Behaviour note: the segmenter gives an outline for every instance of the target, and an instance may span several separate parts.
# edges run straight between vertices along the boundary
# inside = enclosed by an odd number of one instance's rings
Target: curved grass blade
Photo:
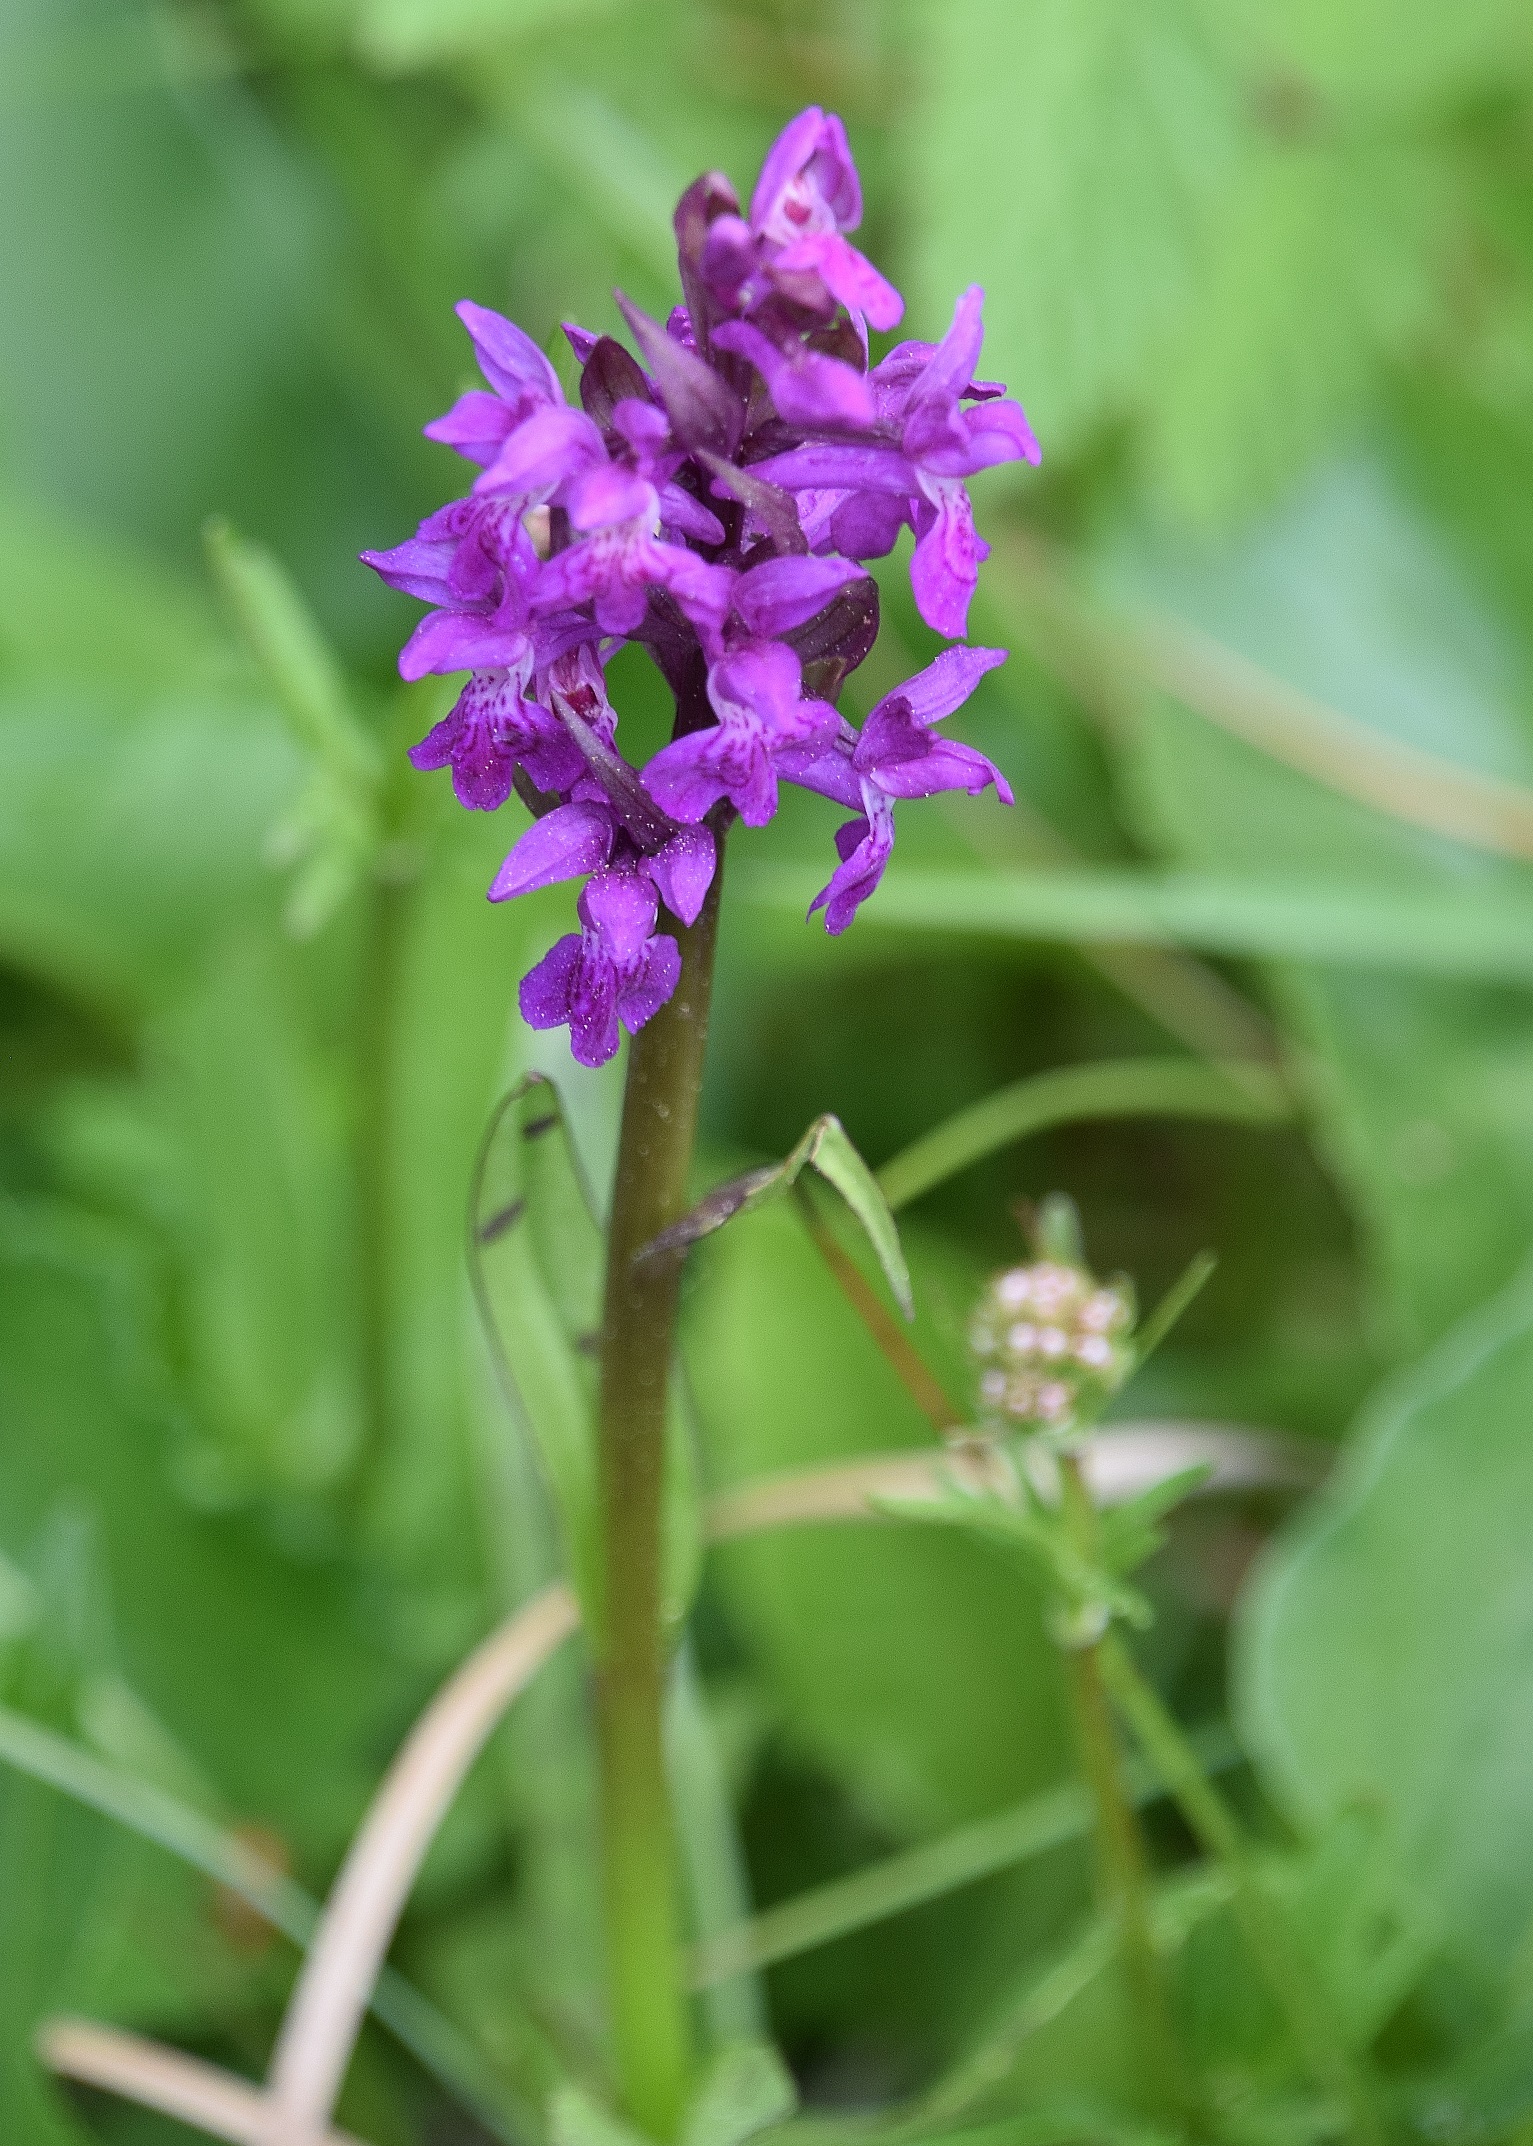
[[[1079,868],[1000,872],[909,866],[892,869],[866,910],[863,928],[901,929],[1016,941],[1177,946],[1215,954],[1518,983],[1533,981],[1533,899],[1520,887],[1380,887],[1339,880],[1247,879],[1207,872],[1156,872]],[[809,882],[801,867],[754,865],[738,874],[737,892],[757,906],[803,912]]]
[[[1241,1064],[1237,1073],[1194,1061],[1168,1058],[1112,1061],[1059,1069],[1013,1083],[962,1110],[886,1162],[876,1175],[890,1210],[904,1206],[967,1167],[1011,1143],[1048,1128],[1085,1119],[1148,1116],[1192,1117],[1262,1125],[1281,1123],[1292,1114],[1292,1104],[1279,1078],[1264,1067]]]

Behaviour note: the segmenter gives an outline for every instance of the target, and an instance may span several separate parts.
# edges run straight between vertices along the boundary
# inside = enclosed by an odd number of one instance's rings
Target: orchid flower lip
[[[464,493],[425,519],[412,539],[362,557],[388,584],[429,606],[399,658],[406,680],[460,673],[458,699],[410,752],[417,768],[446,771],[463,806],[494,812],[516,791],[534,815],[492,881],[492,902],[574,881],[578,929],[560,939],[523,980],[521,1010],[534,1026],[566,1025],[579,1062],[601,1064],[666,1001],[680,972],[676,935],[699,915],[729,822],[765,827],[787,781],[841,807],[835,869],[811,908],[838,935],[875,891],[892,853],[898,804],[948,791],[1012,793],[999,766],[941,729],[1005,653],[965,645],[969,607],[988,548],[974,526],[968,480],[1004,462],[1037,463],[1040,448],[1020,404],[981,372],[984,291],[970,284],[939,341],[901,340],[871,363],[868,330],[892,330],[904,314],[902,297],[852,241],[863,216],[862,188],[845,126],[836,113],[810,105],[777,136],[746,205],[722,173],[706,173],[683,193],[674,218],[683,302],[659,319],[615,293],[631,344],[567,320],[561,329],[580,369],[579,395],[567,399],[549,357],[515,321],[468,298],[457,307],[482,377],[424,429],[470,466]],[[867,568],[910,530],[912,591],[922,620],[956,645],[878,699],[859,731],[837,712],[833,698],[877,640],[880,597]],[[673,736],[641,766],[632,762],[604,670],[614,651],[632,640],[646,647],[678,700]]]

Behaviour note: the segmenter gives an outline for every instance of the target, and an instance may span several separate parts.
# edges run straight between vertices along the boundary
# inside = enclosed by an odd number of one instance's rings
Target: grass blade
[[[1216,954],[1526,983],[1533,978],[1533,896],[1473,887],[1372,887],[1340,882],[1261,881],[1189,872],[1161,874],[1108,869],[990,872],[909,866],[891,871],[864,915],[863,926],[1019,940],[1185,946]],[[813,875],[799,868],[757,866],[737,878],[742,898],[764,907],[803,912]]]
[[[1266,1068],[1244,1065],[1231,1073],[1193,1060],[1165,1059],[1111,1061],[1056,1070],[1009,1085],[957,1113],[882,1165],[876,1176],[890,1209],[898,1209],[985,1156],[1040,1130],[1084,1119],[1138,1116],[1185,1116],[1257,1124],[1281,1123],[1292,1110],[1280,1080]]]
[[[824,1944],[1085,1835],[1092,1824],[1091,1803],[1083,1785],[1071,1781],[991,1817],[970,1824],[772,1907],[697,1947],[693,1963],[693,1984],[700,1989]],[[1227,1728],[1215,1723],[1192,1739],[1206,1769],[1227,1768],[1241,1756]],[[1147,1803],[1163,1793],[1158,1776],[1142,1759],[1126,1766],[1134,1802]]]

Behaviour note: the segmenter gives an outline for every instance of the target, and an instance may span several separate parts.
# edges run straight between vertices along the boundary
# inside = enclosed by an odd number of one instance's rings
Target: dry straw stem
[[[39,2055],[57,2072],[88,2085],[113,2092],[240,2146],[276,2146],[268,2095],[217,2068],[128,2033],[62,2017],[46,2024],[38,2038]],[[352,2135],[327,2128],[313,2134],[314,2146],[362,2146]]]
[[[1035,534],[1012,530],[994,544],[995,576],[1012,597],[1006,615],[1022,615],[1034,653],[1078,694],[1085,705],[1116,721],[1127,713],[1135,684],[1162,691],[1206,720],[1321,784],[1385,814],[1479,848],[1521,859],[1533,859],[1533,790],[1474,770],[1383,734],[1315,699],[1183,622],[1150,612],[1116,618],[1081,592],[1058,554]]]
[[[355,2146],[329,2124],[372,1989],[425,1854],[467,1772],[510,1705],[579,1621],[575,1597],[562,1583],[536,1595],[469,1656],[421,1715],[385,1777],[336,1879],[289,2005],[264,2091],[157,2045],[81,2022],[57,2020],[43,2029],[40,2052],[54,2069],[172,2114],[238,2146]],[[884,1501],[932,1495],[952,1473],[978,1487],[1000,1480],[994,1463],[977,1447],[951,1451],[915,1449],[767,1479],[714,1497],[706,1511],[707,1536],[716,1542],[787,1525],[887,1518]],[[1085,1452],[1086,1475],[1101,1502],[1115,1502],[1196,1461],[1210,1464],[1209,1489],[1298,1484],[1313,1479],[1311,1459],[1303,1445],[1229,1427],[1146,1423],[1097,1434]]]

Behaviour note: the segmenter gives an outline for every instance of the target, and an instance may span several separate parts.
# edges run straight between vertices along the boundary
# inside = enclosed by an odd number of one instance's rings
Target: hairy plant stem
[[[601,1845],[610,2004],[620,2090],[630,2120],[656,2139],[670,2140],[678,2128],[690,2081],[691,2038],[678,1913],[677,1865],[662,1740],[662,1707],[667,1665],[662,1620],[662,1500],[667,1402],[681,1266],[676,1258],[633,1263],[636,1251],[684,1213],[703,1070],[722,868],[721,862],[703,910],[691,928],[674,927],[683,962],[676,991],[630,1044],[609,1238],[598,1419],[603,1598],[596,1647],[596,1703],[601,1775]]]
[[[1102,1637],[1088,1643],[1063,1648],[1083,1768],[1094,1805],[1098,1882],[1103,1908],[1114,1917],[1120,1935],[1122,1958],[1147,2072],[1166,2109],[1188,2119],[1192,2113],[1193,2093],[1152,1931],[1148,1860],[1133,1797],[1126,1781],[1103,1677]],[[1077,1456],[1064,1454],[1059,1461],[1064,1515],[1074,1549],[1084,1560],[1094,1561],[1097,1555],[1098,1517]]]
[[[1359,2146],[1378,2146],[1383,2131],[1365,2076],[1337,2033],[1324,1995],[1299,1953],[1280,1903],[1267,1887],[1237,1818],[1207,1777],[1181,1728],[1139,1670],[1115,1633],[1108,1633],[1099,1647],[1101,1673],[1106,1689],[1204,1849],[1223,1866],[1231,1882],[1232,1902],[1248,1951],[1285,2018],[1299,2054],[1317,2084],[1335,2095],[1347,2112],[1351,2134]]]

